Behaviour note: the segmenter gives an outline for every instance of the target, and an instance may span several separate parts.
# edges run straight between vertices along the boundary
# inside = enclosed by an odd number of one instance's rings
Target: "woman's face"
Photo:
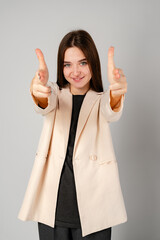
[[[73,95],[82,95],[86,93],[90,87],[91,72],[85,56],[83,52],[78,48],[76,47],[70,47],[65,51],[64,60],[63,73],[65,78],[70,84],[70,90]]]

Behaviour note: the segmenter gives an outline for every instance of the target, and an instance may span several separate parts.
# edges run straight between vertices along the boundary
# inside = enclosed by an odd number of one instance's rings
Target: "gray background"
[[[160,2],[155,0],[150,1],[140,0],[111,0],[95,1],[91,0],[71,1],[62,0],[52,1],[47,0],[43,1],[0,0],[0,27],[1,91],[0,97],[1,109],[0,139],[1,149],[1,166],[0,183],[1,187],[0,214],[0,239],[6,240],[13,239],[19,240],[38,239],[37,222],[21,222],[17,217],[24,195],[31,172],[43,122],[43,117],[34,112],[33,105],[29,90],[30,83],[38,67],[38,62],[35,52],[35,48],[39,48],[43,51],[50,73],[50,81],[56,81],[56,66],[58,45],[63,36],[69,31],[80,28],[87,30],[95,41],[101,61],[104,89],[108,88],[109,84],[107,78],[107,55],[108,49],[111,45],[115,47],[115,60],[116,66],[122,68],[127,78],[128,84],[128,91],[126,95],[123,115],[119,121],[110,124],[115,151],[119,166],[120,179],[128,216],[128,222],[114,227],[112,233],[112,240],[160,240],[159,232],[160,216],[160,190],[159,186],[160,180],[160,166],[159,162],[160,148],[159,144],[160,140],[159,124],[160,120],[159,107],[159,98],[160,32],[160,16],[159,12]]]

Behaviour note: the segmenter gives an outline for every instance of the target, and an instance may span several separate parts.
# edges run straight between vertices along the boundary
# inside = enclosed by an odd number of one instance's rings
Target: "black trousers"
[[[81,228],[72,228],[55,226],[54,228],[51,227],[42,223],[38,222],[38,226],[39,238],[41,240],[83,240],[87,239],[94,240],[111,240],[111,232],[112,228],[108,228],[97,232],[92,233],[84,237],[82,237],[82,233]]]

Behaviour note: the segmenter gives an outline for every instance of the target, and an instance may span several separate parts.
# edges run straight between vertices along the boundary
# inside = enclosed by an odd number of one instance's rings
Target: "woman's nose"
[[[76,77],[77,76],[81,73],[80,72],[79,66],[74,66],[73,69],[73,73]]]

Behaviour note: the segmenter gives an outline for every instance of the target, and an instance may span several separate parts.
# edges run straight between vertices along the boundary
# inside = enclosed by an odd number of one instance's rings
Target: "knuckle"
[[[37,86],[34,82],[32,86],[33,87],[33,91],[34,91],[38,88],[35,86]]]
[[[48,87],[44,86],[44,91],[46,95],[49,91]]]
[[[46,93],[50,93],[51,89],[51,87],[45,87],[45,89]]]
[[[36,97],[37,97],[37,92],[36,92],[33,90],[32,94]]]
[[[48,87],[48,91],[51,92],[51,87]]]

